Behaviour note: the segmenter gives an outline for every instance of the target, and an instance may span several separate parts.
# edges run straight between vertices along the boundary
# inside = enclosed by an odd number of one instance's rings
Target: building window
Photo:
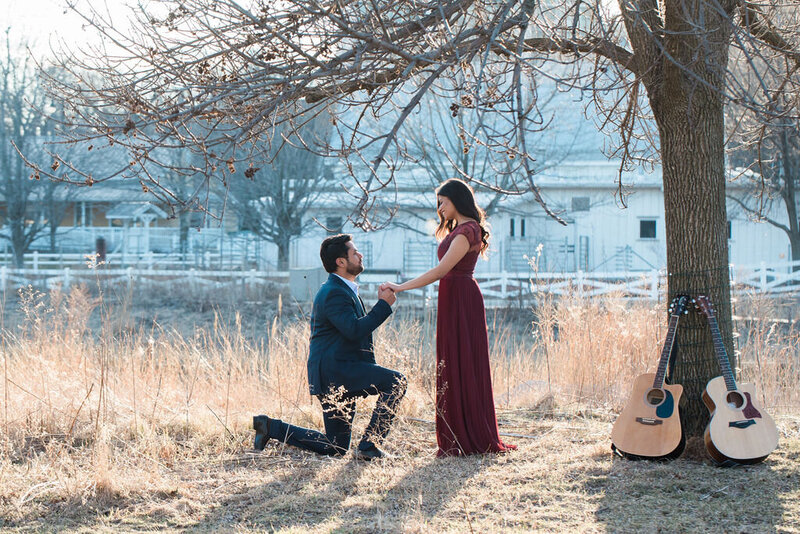
[[[729,221],[727,221],[727,236],[729,240],[732,239],[732,223],[729,219]]]
[[[526,233],[525,234],[526,226],[526,222],[524,218],[522,219],[520,219],[520,237],[525,237]]]
[[[511,218],[510,220],[509,229],[509,236],[511,237],[515,237],[515,219]]]
[[[590,211],[590,197],[572,197],[572,211]]]
[[[656,239],[656,220],[648,219],[640,220],[640,239]]]

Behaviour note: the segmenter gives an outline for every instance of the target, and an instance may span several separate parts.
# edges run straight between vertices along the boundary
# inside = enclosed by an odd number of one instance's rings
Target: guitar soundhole
[[[659,389],[650,389],[646,395],[646,399],[649,405],[656,406],[663,402],[665,398],[665,394],[663,390]]]
[[[729,391],[726,398],[728,404],[730,408],[736,409],[740,409],[744,406],[745,402],[744,398],[739,392],[735,391]]]

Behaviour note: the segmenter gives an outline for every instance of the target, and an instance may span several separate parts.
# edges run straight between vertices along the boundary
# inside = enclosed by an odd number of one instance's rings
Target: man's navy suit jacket
[[[369,313],[365,313],[363,303],[343,280],[331,273],[315,296],[311,318],[311,334],[308,364],[308,378],[311,395],[323,395],[342,386],[349,392],[362,392],[374,384],[375,357],[373,351],[372,332],[392,314],[391,306],[385,300],[379,300]]]

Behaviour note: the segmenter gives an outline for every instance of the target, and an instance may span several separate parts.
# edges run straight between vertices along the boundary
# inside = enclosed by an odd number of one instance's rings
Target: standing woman
[[[486,252],[489,237],[483,211],[477,206],[472,189],[463,180],[449,179],[437,189],[437,211],[440,221],[435,235],[440,241],[437,253],[440,264],[418,277],[400,284],[386,283],[381,286],[399,292],[419,288],[440,280],[438,297],[437,334],[436,430],[439,456],[455,456],[506,451],[517,447],[505,444],[500,440],[495,411],[490,372],[488,337],[483,297],[473,274],[478,257]]]

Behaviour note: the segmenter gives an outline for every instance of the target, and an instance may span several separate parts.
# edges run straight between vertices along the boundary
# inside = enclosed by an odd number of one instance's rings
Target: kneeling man
[[[311,394],[318,396],[322,406],[325,433],[288,424],[280,420],[261,415],[254,417],[253,425],[256,432],[254,448],[262,451],[269,439],[275,439],[287,444],[326,455],[342,455],[349,451],[356,398],[377,395],[378,399],[370,421],[358,446],[356,454],[358,458],[369,460],[386,456],[378,447],[389,432],[396,410],[406,390],[406,379],[401,373],[377,365],[374,358],[372,332],[386,320],[392,312],[391,305],[397,300],[394,292],[388,289],[379,292],[377,303],[368,314],[358,294],[356,278],[363,270],[362,256],[357,250],[350,235],[342,234],[324,239],[320,249],[322,263],[329,276],[315,296],[311,318],[310,352],[308,362],[308,378]]]

